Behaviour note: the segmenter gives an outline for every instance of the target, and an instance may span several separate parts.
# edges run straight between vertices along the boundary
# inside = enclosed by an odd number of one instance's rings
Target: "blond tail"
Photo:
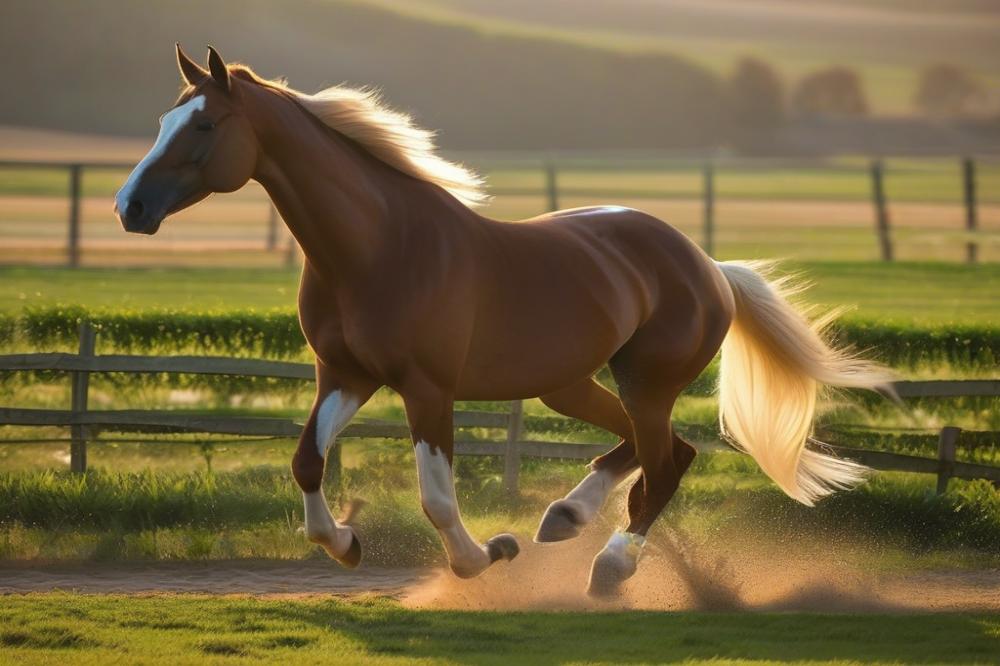
[[[797,291],[786,279],[767,280],[767,263],[751,262],[718,262],[735,296],[736,316],[722,347],[719,386],[720,422],[724,437],[752,456],[760,466],[789,496],[806,505],[839,489],[849,488],[860,481],[868,469],[858,464],[807,449],[820,385],[867,388],[891,392],[889,371],[829,345],[822,332],[833,316],[811,321],[806,312],[795,308],[787,299]]]

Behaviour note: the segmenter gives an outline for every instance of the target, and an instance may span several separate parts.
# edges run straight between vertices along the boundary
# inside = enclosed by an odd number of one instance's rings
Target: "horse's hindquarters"
[[[580,209],[521,224],[497,224],[480,250],[481,260],[477,264],[478,291],[475,321],[458,390],[459,397],[470,399],[509,399],[542,395],[573,385],[597,371],[642,328],[653,319],[672,324],[676,332],[704,329],[700,319],[729,320],[719,296],[716,271],[705,255],[676,229],[641,212],[627,209]]]

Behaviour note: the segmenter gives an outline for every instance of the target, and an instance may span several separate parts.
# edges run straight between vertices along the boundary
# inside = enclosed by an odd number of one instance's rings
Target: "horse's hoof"
[[[627,562],[613,554],[602,551],[594,559],[591,570],[587,593],[592,597],[603,599],[607,599],[620,596],[623,583],[635,573],[635,564]]]
[[[350,569],[354,569],[360,564],[362,557],[362,549],[361,544],[357,536],[352,529],[352,538],[351,543],[347,551],[342,555],[334,558],[344,567]]]
[[[565,500],[557,500],[548,506],[533,540],[538,543],[548,543],[566,540],[577,537],[585,523],[570,503]]]
[[[513,560],[519,553],[520,549],[516,539],[512,534],[505,533],[493,537],[487,541],[486,547],[491,563],[496,562],[501,559],[509,561]]]
[[[636,572],[638,559],[645,539],[638,535],[616,532],[602,551],[598,553],[593,561],[588,586],[588,594],[593,597],[606,599],[619,596],[624,582]]]

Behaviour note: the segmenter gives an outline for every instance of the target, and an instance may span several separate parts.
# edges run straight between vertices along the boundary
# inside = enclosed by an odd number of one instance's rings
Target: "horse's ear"
[[[182,77],[186,83],[192,86],[196,85],[207,77],[209,73],[189,58],[182,49],[179,43],[176,43],[176,56],[179,69]]]
[[[231,89],[231,81],[228,69],[224,61],[217,51],[212,46],[208,46],[209,54],[208,63],[209,61],[209,69],[214,80],[228,93]]]

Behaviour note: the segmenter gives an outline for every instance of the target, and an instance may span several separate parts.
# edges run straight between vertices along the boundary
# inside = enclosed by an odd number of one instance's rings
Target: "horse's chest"
[[[378,377],[390,366],[401,348],[400,340],[393,340],[393,331],[398,331],[399,327],[385,317],[377,310],[367,309],[344,309],[328,306],[317,313],[299,309],[304,336],[319,359],[331,368],[348,367],[363,367],[371,376]]]

